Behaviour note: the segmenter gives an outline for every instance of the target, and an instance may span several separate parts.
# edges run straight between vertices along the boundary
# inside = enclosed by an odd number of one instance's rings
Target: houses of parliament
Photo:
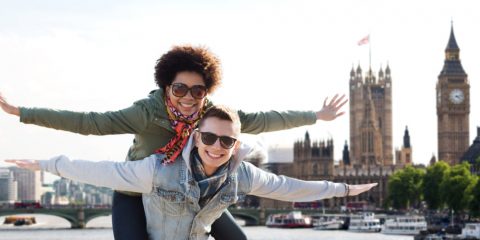
[[[413,163],[412,154],[413,148],[410,143],[409,129],[405,127],[402,146],[398,147],[393,152],[392,139],[392,90],[394,83],[389,64],[375,72],[370,68],[365,71],[359,66],[351,68],[348,84],[349,88],[350,137],[343,147],[342,159],[338,164],[334,164],[334,147],[333,140],[313,141],[307,131],[303,139],[295,142],[293,148],[293,163],[270,163],[264,164],[264,168],[277,174],[290,176],[305,180],[326,180],[351,184],[358,184],[378,182],[378,186],[366,193],[353,197],[323,200],[323,205],[327,207],[335,207],[344,206],[348,202],[358,202],[365,201],[369,204],[378,207],[384,206],[388,192],[387,185],[389,176],[408,165]],[[470,87],[467,75],[462,66],[460,59],[460,50],[456,41],[452,25],[445,53],[444,65],[439,74],[436,86],[436,100],[438,131],[438,159],[445,161],[453,165],[458,163],[462,160],[468,160],[469,142]],[[288,208],[291,203],[262,199],[260,204],[266,208]],[[472,153],[477,158],[480,153],[480,147]],[[480,130],[479,132],[478,142],[480,146]],[[436,161],[433,155],[431,163]]]

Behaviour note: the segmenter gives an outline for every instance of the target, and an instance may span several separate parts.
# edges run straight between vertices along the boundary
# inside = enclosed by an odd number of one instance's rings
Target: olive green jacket
[[[167,144],[175,134],[168,118],[162,89],[158,89],[151,92],[147,98],[137,101],[130,107],[117,111],[111,111],[102,113],[94,112],[77,112],[39,108],[20,108],[20,121],[24,123],[37,125],[55,129],[68,131],[85,135],[98,135],[127,134],[125,133],[135,134],[133,143],[128,152],[127,160],[137,160],[142,159],[150,155],[157,149]],[[292,128],[300,126],[314,124],[316,120],[315,112],[311,111],[288,111],[282,112],[274,111],[251,113],[246,113],[238,110],[241,122],[241,132],[246,133],[255,134]]]

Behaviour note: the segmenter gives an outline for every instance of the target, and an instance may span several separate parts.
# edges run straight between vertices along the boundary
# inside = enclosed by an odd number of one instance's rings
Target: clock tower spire
[[[452,23],[449,40],[445,50],[445,58],[443,67],[438,77],[438,80],[436,85],[437,99],[438,157],[439,160],[443,160],[452,165],[459,163],[461,160],[460,158],[469,146],[469,125],[470,101],[469,93],[470,87],[468,77],[461,64],[460,57],[460,51],[454,33]]]

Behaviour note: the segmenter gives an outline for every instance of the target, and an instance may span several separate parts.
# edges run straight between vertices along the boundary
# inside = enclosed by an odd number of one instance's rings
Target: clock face
[[[455,104],[459,104],[463,102],[464,100],[464,95],[462,90],[458,89],[453,89],[450,93],[449,98],[451,102]]]

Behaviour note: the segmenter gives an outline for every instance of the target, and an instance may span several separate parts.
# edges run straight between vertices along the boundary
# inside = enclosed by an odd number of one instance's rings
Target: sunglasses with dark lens
[[[228,149],[232,148],[237,140],[237,139],[227,136],[218,136],[215,134],[208,132],[198,132],[201,134],[201,138],[202,142],[206,145],[214,145],[218,138],[219,139],[221,147],[225,148],[223,149]]]
[[[205,86],[201,85],[195,85],[191,87],[191,88],[186,85],[182,83],[173,83],[171,86],[172,92],[174,96],[178,97],[182,97],[186,96],[189,91],[190,91],[191,96],[196,99],[202,99],[206,96],[207,92],[207,88]]]

